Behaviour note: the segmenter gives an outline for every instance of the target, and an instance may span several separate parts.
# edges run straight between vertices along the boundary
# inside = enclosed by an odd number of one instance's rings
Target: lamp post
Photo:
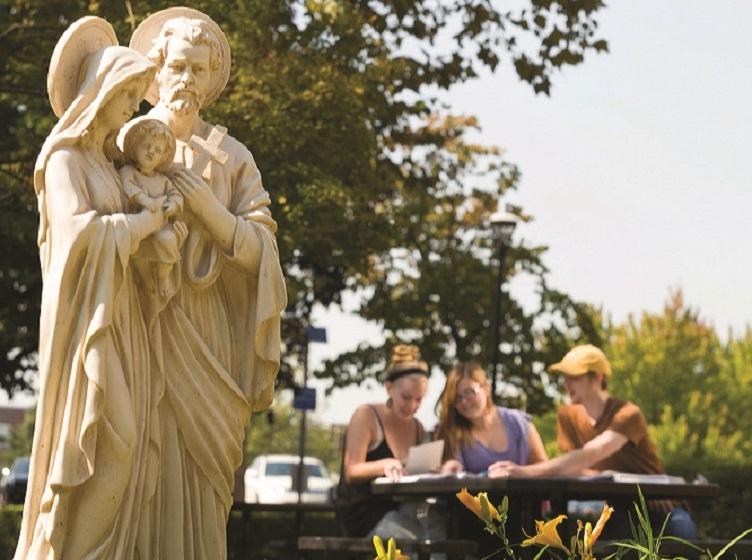
[[[517,216],[511,213],[507,207],[507,211],[497,211],[489,217],[489,224],[495,245],[494,249],[498,252],[498,263],[497,280],[495,286],[494,309],[494,321],[492,331],[491,355],[489,372],[491,376],[492,390],[492,397],[496,399],[499,354],[501,313],[501,289],[504,277],[504,263],[513,233],[519,220]]]
[[[303,348],[303,380],[302,387],[296,387],[293,407],[301,411],[301,419],[299,437],[299,461],[294,483],[297,491],[298,499],[298,504],[302,504],[303,493],[307,488],[307,478],[305,471],[306,422],[307,410],[315,410],[316,404],[316,393],[314,388],[307,388],[309,348],[310,343],[327,343],[326,328],[307,326],[305,330],[306,342]],[[300,533],[303,518],[302,509],[299,508],[296,515],[296,541]]]

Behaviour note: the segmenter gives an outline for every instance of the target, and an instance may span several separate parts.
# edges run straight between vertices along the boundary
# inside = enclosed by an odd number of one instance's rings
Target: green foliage
[[[694,399],[693,392],[705,393],[719,377],[720,371],[719,361],[721,346],[713,327],[704,322],[697,311],[685,305],[682,294],[678,291],[672,295],[661,314],[643,313],[638,321],[631,317],[622,325],[615,327],[609,341],[609,354],[615,374],[613,378],[613,389],[615,393],[639,403],[649,423],[659,423],[665,407],[669,403],[679,410],[686,410]]]
[[[536,521],[535,530],[519,545],[511,545],[506,537],[506,525],[508,517],[506,496],[498,508],[501,515],[495,517],[488,514],[490,507],[484,493],[479,493],[477,497],[457,496],[463,504],[480,518],[486,531],[498,537],[500,542],[500,549],[484,558],[494,557],[515,560],[531,557],[520,550],[531,545],[539,548],[533,559],[560,560],[596,560],[596,556],[605,560],[625,558],[638,558],[642,560],[686,560],[688,554],[710,560],[719,560],[732,556],[738,558],[734,546],[752,532],[752,528],[746,528],[724,538],[729,540],[724,545],[713,543],[712,548],[702,548],[687,540],[665,535],[668,519],[664,519],[661,526],[653,526],[646,501],[639,487],[637,499],[629,513],[630,527],[630,537],[617,542],[603,542],[599,539],[613,512],[612,508],[605,506],[596,523],[584,522],[578,519],[575,526],[577,531],[569,538],[570,547],[566,546],[559,533],[559,526],[566,516],[558,515],[548,521]],[[667,553],[665,549],[680,549],[682,554]]]
[[[611,328],[605,351],[610,358],[614,372],[610,388],[614,394],[638,403],[652,427],[651,431],[668,470],[689,476],[712,469],[715,465],[752,466],[752,443],[748,436],[752,428],[752,416],[749,405],[752,400],[752,336],[749,331],[738,339],[731,332],[726,343],[721,342],[713,327],[703,320],[698,312],[685,304],[681,291],[672,293],[661,314],[643,313],[638,321],[631,317],[623,324]]]
[[[268,411],[255,415],[248,430],[246,449],[249,465],[253,458],[261,454],[280,453],[297,455],[299,451],[299,444],[300,422],[302,413],[288,406],[278,405]],[[341,457],[341,443],[343,428],[334,426],[328,427],[317,422],[309,416],[306,421],[306,455],[316,456],[323,461],[330,472],[339,472]]]
[[[426,1],[245,0],[227,4],[205,1],[185,2],[213,17],[226,32],[233,48],[233,69],[225,95],[205,112],[208,120],[228,124],[231,133],[252,150],[271,194],[290,303],[283,328],[285,345],[281,379],[290,379],[302,353],[303,329],[313,304],[337,304],[347,289],[365,294],[361,315],[383,322],[389,338],[423,338],[431,363],[445,365],[439,358],[453,349],[459,358],[488,356],[488,333],[495,263],[487,234],[480,229],[500,195],[517,185],[519,174],[496,149],[467,143],[465,133],[478,125],[472,118],[453,116],[435,100],[435,94],[505,60],[514,65],[520,77],[537,92],[549,93],[555,71],[582,62],[586,53],[605,51],[606,45],[596,32],[601,1],[561,0],[522,2],[520,9],[498,8],[488,0]],[[12,354],[0,361],[0,385],[10,392],[26,387],[35,362],[40,283],[35,244],[35,203],[30,181],[34,157],[54,121],[44,91],[46,67],[55,42],[69,23],[84,14],[98,14],[113,23],[122,42],[126,42],[136,22],[173,2],[132,0],[120,2],[41,0],[1,0],[0,9],[0,117],[7,128],[0,137],[0,218],[0,340],[0,349]],[[549,340],[577,318],[577,305],[545,286],[542,247],[513,247],[508,268],[511,275],[524,270],[537,276],[541,294],[540,312],[552,309],[560,318],[538,328],[537,313],[526,313],[504,293],[504,347],[513,348],[505,366],[511,382],[531,393],[533,409],[549,403],[536,372],[548,355],[540,349],[556,347]],[[382,361],[375,349],[367,347],[332,364],[326,373],[339,385],[360,381]]]
[[[633,511],[630,515],[631,533],[631,538],[615,545],[619,550],[617,558],[623,557],[626,551],[635,551],[641,560],[662,560],[669,557],[661,549],[667,545],[678,543],[683,550],[681,556],[670,555],[675,560],[681,560],[686,558],[685,554],[690,554],[706,560],[720,560],[733,554],[735,559],[739,557],[734,552],[735,544],[752,532],[752,528],[746,528],[737,532],[732,536],[724,536],[730,540],[724,546],[715,545],[713,550],[701,547],[688,540],[676,537],[664,535],[669,518],[665,519],[661,527],[653,527],[650,522],[649,512],[646,501],[638,487],[639,497],[638,501],[633,506]]]
[[[12,558],[16,548],[22,520],[23,506],[19,505],[2,505],[0,508],[0,558]]]
[[[712,326],[703,320],[699,312],[685,303],[681,291],[675,291],[659,313],[643,313],[638,320],[632,317],[617,326],[602,319],[600,328],[604,334],[604,350],[611,360],[614,372],[609,389],[613,394],[636,402],[645,413],[661,457],[668,472],[681,475],[691,480],[699,474],[721,486],[720,498],[693,510],[702,535],[730,538],[752,525],[752,518],[748,514],[752,505],[752,442],[748,436],[752,431],[752,416],[749,404],[752,400],[752,332],[749,328],[740,337],[729,331],[725,341],[721,340]]]
[[[32,408],[27,411],[23,422],[19,425],[13,428],[10,433],[7,448],[0,451],[0,465],[6,466],[10,466],[16,457],[26,456],[30,456],[32,447],[33,436],[35,420],[35,409]]]
[[[702,474],[709,480],[720,486],[720,494],[718,498],[708,502],[696,505],[692,513],[702,535],[709,537],[730,539],[744,530],[752,526],[752,468],[748,465],[725,465],[722,461],[714,462],[707,459],[701,467]],[[678,469],[678,464],[673,467]]]
[[[546,452],[549,458],[559,455],[557,440],[557,418],[556,411],[550,411],[533,417],[533,422],[539,433],[544,444]]]

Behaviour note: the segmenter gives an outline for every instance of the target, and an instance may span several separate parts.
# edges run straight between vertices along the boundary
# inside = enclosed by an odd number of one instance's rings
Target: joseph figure
[[[268,208],[270,201],[251,153],[223,129],[203,121],[198,111],[216,99],[228,82],[230,63],[230,47],[223,32],[206,14],[182,7],[157,12],[142,22],[131,39],[131,46],[157,65],[157,77],[145,96],[154,106],[148,115],[169,125],[177,140],[175,162],[186,166],[173,177],[186,202],[183,218],[190,229],[182,250],[182,277],[176,294],[166,305],[149,331],[155,369],[163,373],[165,385],[158,413],[161,433],[160,472],[155,498],[140,527],[140,557],[167,560],[226,559],[226,525],[232,501],[235,472],[242,462],[244,431],[252,413],[270,406],[280,358],[280,316],[286,305],[286,292],[275,239],[276,225]]]

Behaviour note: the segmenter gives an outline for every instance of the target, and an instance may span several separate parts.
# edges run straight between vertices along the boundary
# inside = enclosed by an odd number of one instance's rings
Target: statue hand
[[[186,169],[177,172],[173,178],[174,184],[183,196],[185,204],[184,210],[189,210],[192,216],[198,220],[216,245],[224,252],[232,255],[238,218],[224,206],[204,180],[192,171]]]
[[[181,169],[174,174],[173,180],[177,188],[184,197],[186,203],[192,212],[197,215],[201,216],[204,209],[215,206],[219,203],[214,194],[204,180],[199,175],[188,169]]]
[[[171,218],[177,216],[179,209],[177,204],[173,201],[167,201],[162,208],[167,218]]]
[[[159,211],[154,212],[148,209],[143,209],[136,217],[142,229],[142,238],[146,237],[162,228],[166,223],[166,218],[163,212]]]
[[[144,204],[144,208],[148,210],[152,213],[158,213],[162,208],[162,201],[159,199],[153,199],[149,198],[147,202]]]
[[[174,221],[173,228],[177,238],[178,243],[178,247],[181,247],[187,237],[189,232],[188,227],[185,222],[181,221]]]

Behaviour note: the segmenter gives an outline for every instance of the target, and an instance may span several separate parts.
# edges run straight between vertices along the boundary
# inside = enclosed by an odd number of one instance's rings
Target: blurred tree
[[[752,428],[752,414],[748,403],[752,400],[752,339],[748,330],[744,337],[736,338],[730,332],[726,344],[720,341],[713,326],[702,319],[699,312],[685,303],[681,290],[676,290],[670,296],[661,313],[643,313],[638,321],[631,317],[623,324],[614,326],[605,349],[615,371],[609,388],[614,395],[636,402],[644,412],[664,461],[669,469],[680,473],[701,471],[708,465],[752,465],[752,444],[748,436]]]
[[[688,409],[693,390],[705,394],[719,378],[721,345],[713,327],[701,319],[698,311],[686,305],[680,289],[672,293],[665,305],[662,313],[654,314],[646,312],[641,314],[639,321],[630,316],[625,323],[614,328],[609,342],[608,353],[615,373],[612,382],[613,392],[639,404],[649,423],[658,423],[663,415],[664,406],[668,404],[680,411]]]
[[[483,223],[496,206],[498,197],[517,185],[520,174],[495,149],[466,142],[464,133],[477,125],[472,118],[452,116],[435,94],[507,59],[535,92],[549,93],[554,72],[582,62],[586,53],[606,51],[606,42],[598,37],[596,15],[603,6],[602,0],[523,1],[519,9],[499,8],[489,0],[360,0],[353,2],[330,0],[245,0],[226,5],[208,1],[189,1],[185,4],[206,12],[223,27],[233,47],[233,70],[225,95],[204,113],[208,121],[224,123],[253,152],[272,197],[290,302],[284,325],[285,355],[281,379],[291,380],[303,342],[303,328],[314,304],[337,304],[347,289],[363,294],[362,316],[383,322],[389,338],[419,338],[432,364],[448,353],[481,359],[487,355],[494,261]],[[0,385],[10,392],[27,386],[34,364],[40,284],[34,239],[35,203],[30,182],[34,157],[54,122],[44,91],[46,69],[53,46],[66,26],[81,15],[97,14],[112,22],[124,43],[136,24],[149,14],[171,4],[165,1],[0,0],[0,116],[7,129],[0,139],[0,189],[2,204],[0,279]],[[539,309],[525,310],[506,296],[502,351],[510,381],[530,392],[532,401],[544,407],[549,398],[537,373],[563,331],[584,316],[569,298],[546,287],[543,247],[513,247],[509,273],[531,272],[541,292]],[[377,349],[367,347],[343,358],[325,372],[340,384],[358,381],[381,360]],[[555,317],[542,325],[538,317],[551,310]]]
[[[23,422],[12,429],[8,439],[8,446],[0,452],[0,465],[6,466],[10,466],[15,458],[22,456],[29,456],[31,453],[35,419],[35,408],[30,408],[26,413]]]

